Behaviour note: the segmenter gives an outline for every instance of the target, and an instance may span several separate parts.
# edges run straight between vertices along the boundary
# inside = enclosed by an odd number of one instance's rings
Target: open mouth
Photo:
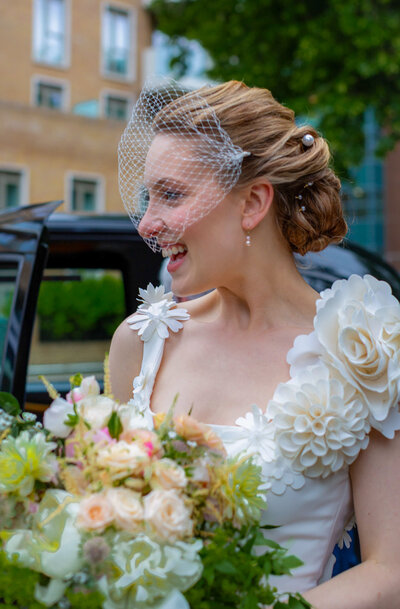
[[[173,262],[185,256],[188,250],[187,249],[184,245],[180,244],[175,244],[171,246],[162,247],[162,256],[165,257],[169,257],[171,260]]]

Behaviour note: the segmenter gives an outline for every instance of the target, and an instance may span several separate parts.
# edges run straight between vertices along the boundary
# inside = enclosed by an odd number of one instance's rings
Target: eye
[[[172,190],[167,190],[163,192],[163,198],[170,202],[177,201],[181,199],[184,195],[182,192],[174,190],[170,189]]]
[[[141,185],[139,194],[138,198],[138,202],[139,212],[142,216],[146,212],[149,202],[149,190],[143,185]]]

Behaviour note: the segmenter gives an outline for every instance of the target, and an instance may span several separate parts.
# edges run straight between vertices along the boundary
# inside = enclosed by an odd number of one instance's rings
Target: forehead
[[[178,135],[160,133],[155,136],[149,148],[146,159],[144,176],[146,182],[152,183],[161,177],[175,179],[181,181],[188,180],[192,180],[197,173],[197,180],[204,169],[204,165],[196,152],[197,147],[195,141]]]

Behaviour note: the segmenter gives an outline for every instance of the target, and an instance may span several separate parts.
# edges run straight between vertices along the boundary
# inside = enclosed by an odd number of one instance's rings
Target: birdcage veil
[[[186,94],[178,83],[169,80],[156,85],[150,82],[145,85],[134,107],[131,118],[123,134],[118,148],[120,193],[127,212],[147,243],[154,251],[161,250],[166,244],[172,245],[177,243],[187,228],[217,206],[236,184],[240,175],[243,157],[249,154],[233,143],[227,132],[223,129],[215,112],[205,99],[204,88]],[[145,221],[139,226],[146,213],[146,220],[150,219],[151,230],[144,230]]]

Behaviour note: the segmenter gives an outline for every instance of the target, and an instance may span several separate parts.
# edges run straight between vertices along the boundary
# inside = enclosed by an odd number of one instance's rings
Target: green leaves
[[[379,154],[384,155],[400,138],[400,34],[400,14],[395,2],[384,0],[361,0],[354,2],[339,0],[293,2],[288,0],[183,0],[172,2],[168,0],[152,0],[151,9],[156,17],[158,28],[170,36],[178,48],[176,64],[184,71],[189,47],[185,38],[198,40],[211,56],[212,62],[207,75],[217,80],[244,80],[248,85],[269,88],[278,100],[294,109],[297,115],[313,120],[318,115],[320,130],[332,147],[337,169],[341,172],[359,163],[364,153],[364,114],[367,108],[373,107],[378,124],[389,134],[378,146]]]
[[[5,392],[0,392],[0,407],[11,416],[17,416],[21,411],[21,409],[18,401],[11,393]]]
[[[272,606],[276,609],[304,609],[310,607],[299,594],[289,595],[288,600],[283,601],[275,588],[268,584],[268,575],[275,574],[289,573],[291,569],[303,563],[293,556],[286,556],[287,551],[274,541],[264,540],[264,552],[258,547],[256,555],[254,549],[259,541],[260,531],[258,526],[243,527],[240,531],[226,524],[221,527],[212,527],[205,539],[205,543],[201,553],[204,568],[201,580],[191,589],[184,594],[192,607],[198,609],[259,609],[260,605]]]
[[[111,415],[110,419],[109,419],[107,427],[111,437],[117,439],[118,439],[123,429],[123,428],[119,415],[114,411]]]

